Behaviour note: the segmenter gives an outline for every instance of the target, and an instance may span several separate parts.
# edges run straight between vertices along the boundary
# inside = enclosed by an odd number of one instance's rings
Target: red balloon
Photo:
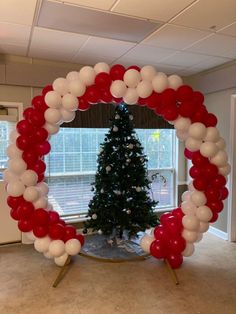
[[[175,106],[176,108],[176,92],[175,90],[171,88],[168,88],[162,92],[160,96],[162,104],[165,106]]]
[[[46,168],[46,165],[44,161],[43,160],[39,160],[37,161],[33,164],[34,165],[28,168],[32,170],[34,171],[39,175],[45,172]]]
[[[49,91],[53,91],[53,89],[52,85],[48,85],[44,87],[42,91],[42,94],[45,98],[45,96]]]
[[[36,152],[37,152],[39,156],[41,156],[45,155],[49,153],[51,149],[51,146],[49,142],[47,141],[40,143],[36,145],[35,144]]]
[[[147,99],[149,98],[143,98],[139,97],[137,104],[140,106],[146,106],[147,104]]]
[[[157,225],[159,226],[155,227],[154,232],[154,236],[156,239],[167,240],[167,230],[165,229],[163,225]]]
[[[208,201],[212,201],[219,200],[220,198],[220,191],[217,189],[213,187],[208,187],[204,192]]]
[[[49,220],[50,224],[53,224],[58,223],[60,218],[58,213],[55,211],[50,211],[48,212],[49,216]]]
[[[30,137],[26,135],[21,135],[17,137],[16,142],[16,146],[21,150],[25,150],[32,145],[32,141]]]
[[[48,137],[48,131],[46,129],[42,128],[38,128],[33,132],[32,137],[32,139],[34,143],[40,143],[46,141]]]
[[[85,239],[83,235],[79,234],[78,234],[74,237],[79,240],[82,247],[84,245]]]
[[[36,162],[38,159],[38,155],[34,149],[28,149],[24,151],[22,155],[22,159],[27,163],[28,167],[32,167]]]
[[[40,127],[44,125],[45,124],[44,111],[38,110],[35,109],[35,110],[31,112],[27,118],[27,119],[33,126],[37,126]]]
[[[192,96],[192,100],[195,105],[200,105],[204,103],[204,95],[200,92],[198,91],[194,91]]]
[[[11,207],[10,215],[13,219],[17,221],[21,219],[20,218],[17,211],[17,208],[13,207],[12,209]]]
[[[229,192],[227,188],[226,187],[222,187],[220,190],[220,198],[221,200],[225,200],[228,196]]]
[[[27,120],[28,120],[28,118],[34,110],[32,107],[28,107],[30,108],[26,108],[23,113],[24,118]]]
[[[164,241],[159,240],[155,240],[151,243],[150,247],[150,251],[151,255],[157,258],[158,259],[165,258],[168,253],[167,250],[167,246],[162,242]]]
[[[195,112],[195,108],[193,103],[189,101],[184,101],[180,104],[179,109],[179,114],[183,117],[191,118],[194,114]]]
[[[47,105],[44,100],[44,96],[38,95],[40,96],[36,96],[32,99],[31,103],[32,105],[35,109],[40,111],[44,113],[49,107]]]
[[[209,163],[208,158],[202,156],[200,152],[201,151],[198,151],[193,153],[192,161],[193,165],[198,166],[202,166]]]
[[[123,100],[122,96],[121,98],[119,98],[113,97],[113,101],[118,104],[120,104]]]
[[[75,238],[76,234],[76,229],[75,227],[70,225],[66,225],[64,229],[64,235],[63,239],[65,243],[66,242],[70,239]]]
[[[162,104],[161,98],[161,94],[156,93],[158,92],[153,91],[151,95],[148,97],[147,98],[146,102],[147,106],[151,109],[153,109],[157,107]]]
[[[186,243],[185,239],[178,235],[175,236],[170,239],[169,245],[169,249],[171,253],[176,254],[180,254],[183,250],[184,252],[185,246],[186,248]]]
[[[159,115],[163,115],[164,114],[165,106],[162,102],[158,102],[160,103],[156,104],[155,111],[156,114]]]
[[[112,81],[110,76],[109,74],[105,72],[102,72],[98,74],[97,75],[95,78],[95,84],[101,88],[109,88],[111,84]]]
[[[56,240],[58,239],[63,240],[64,235],[64,231],[65,227],[61,224],[59,223],[55,223],[57,224],[53,224],[49,226],[49,235],[51,239]]]
[[[18,223],[18,227],[20,231],[25,232],[29,232],[33,229],[33,225],[31,220],[19,220]]]
[[[24,135],[31,135],[34,129],[34,127],[26,120],[22,120],[17,123],[16,128],[19,134]]]
[[[23,196],[16,197],[8,196],[7,199],[7,203],[10,208],[15,208],[16,210],[18,206],[23,202],[24,202],[24,200]]]
[[[212,200],[210,201],[208,201],[206,205],[214,212],[219,213],[223,210],[224,206],[223,202],[219,200],[216,201]]]
[[[163,221],[163,225],[171,234],[175,234],[176,235],[180,233],[182,229],[182,225],[181,221],[177,220],[179,219],[172,215],[167,218],[167,219]]]
[[[43,173],[39,173],[41,174],[38,174],[38,178],[37,183],[42,182],[45,180],[45,177]]]
[[[131,65],[133,66],[129,66],[127,69],[127,70],[132,69],[134,69],[140,72],[141,69],[139,69],[141,68],[136,65]]]
[[[224,176],[219,174],[211,181],[211,185],[214,187],[219,189],[225,186],[226,184],[226,180]]]
[[[171,212],[173,216],[174,216],[180,221],[182,221],[182,219],[185,214],[183,213],[181,208],[177,208],[173,210],[171,211],[173,212]]]
[[[101,89],[100,94],[101,94],[100,98],[101,96],[101,101],[105,103],[111,103],[113,99],[113,97],[109,89]]]
[[[186,148],[185,147],[184,152],[185,157],[191,160],[193,158],[194,154],[195,153],[190,151]]]
[[[208,222],[213,223],[218,219],[218,213],[214,211],[213,210],[213,215],[210,221]]]
[[[206,127],[214,127],[216,126],[218,121],[217,120],[216,116],[214,114],[210,113],[208,113],[206,117],[206,119],[205,123]]]
[[[203,108],[199,108],[201,109],[197,108],[199,109],[195,112],[191,118],[191,120],[194,124],[196,122],[200,122],[204,124],[205,124],[206,119],[208,114],[207,110]]]
[[[183,262],[183,256],[180,254],[171,254],[167,256],[167,260],[172,268],[175,269],[179,268]]]
[[[116,80],[123,80],[123,77],[126,70],[125,71],[125,67],[119,64],[116,64],[112,66],[110,70],[110,75],[113,81]]]
[[[202,168],[202,173],[204,178],[209,181],[216,177],[218,173],[218,169],[216,165],[209,163],[205,165]]]
[[[163,110],[163,115],[165,120],[169,121],[173,121],[173,120],[177,119],[178,115],[179,115],[178,108],[177,109],[176,105],[167,105]]]
[[[65,221],[63,219],[59,219],[58,223],[65,227],[66,225]]]
[[[198,177],[193,180],[193,184],[194,188],[200,191],[204,191],[207,188],[208,184],[208,183],[204,177],[198,176],[200,177]]]
[[[83,97],[80,97],[78,98],[79,102],[78,109],[81,111],[85,111],[89,109],[90,107],[90,105],[87,100]]]
[[[193,91],[191,87],[187,85],[183,85],[179,87],[177,91],[177,100],[182,102],[183,101],[187,100],[191,100],[193,96]]]
[[[165,222],[171,215],[172,217],[172,214],[168,212],[164,213],[160,216],[160,221],[163,226],[163,222]]]
[[[18,207],[17,209],[18,215],[22,220],[26,219],[26,220],[30,219],[30,218],[32,215],[34,211],[34,207],[32,203],[27,201],[23,201]]]
[[[88,86],[87,88],[84,96],[86,100],[90,103],[95,104],[99,102],[101,97],[100,94],[100,90],[95,86],[97,85],[91,85],[93,86]]]
[[[189,175],[193,178],[196,178],[201,176],[201,168],[197,166],[196,167],[195,165],[191,167],[189,171]]]
[[[49,214],[45,209],[41,208],[37,209],[36,209],[33,214],[33,219],[34,225],[47,225],[49,222]]]
[[[48,226],[45,226],[37,225],[33,227],[33,233],[36,237],[40,238],[45,237],[48,233]]]

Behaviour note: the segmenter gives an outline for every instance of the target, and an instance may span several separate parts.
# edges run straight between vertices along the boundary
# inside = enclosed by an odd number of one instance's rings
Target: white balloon
[[[59,111],[61,112],[62,120],[65,122],[69,122],[73,121],[75,117],[75,113],[74,111],[70,111],[66,110],[63,108]]]
[[[25,170],[27,171],[23,172],[20,178],[20,179],[23,183],[24,185],[28,186],[32,186],[36,185],[36,184],[38,180],[38,176],[36,172],[32,170]]]
[[[188,137],[186,140],[185,145],[188,150],[192,152],[198,151],[202,143],[202,141],[200,140],[198,140],[192,137]]]
[[[78,108],[78,100],[76,96],[75,98],[75,96],[71,94],[67,94],[63,96],[62,101],[62,105],[64,109],[71,111],[76,111]]]
[[[15,143],[17,138],[21,135],[15,130],[12,130],[10,133],[9,137],[10,143]]]
[[[46,122],[52,124],[57,124],[61,122],[62,118],[60,110],[52,108],[48,108],[45,112],[44,115]]]
[[[209,223],[207,222],[200,221],[200,225],[199,230],[200,233],[206,232],[209,228]]]
[[[226,165],[228,160],[228,158],[227,153],[223,150],[219,150],[216,155],[212,158],[211,159],[211,163],[214,164],[219,167],[221,166],[222,167]]]
[[[152,94],[153,90],[153,88],[151,82],[147,81],[148,80],[144,80],[140,82],[139,82],[136,89],[137,91],[138,96],[142,98],[146,98],[150,96]]]
[[[113,81],[110,87],[110,91],[113,96],[117,98],[123,97],[125,95],[127,88],[125,83],[121,80],[116,80],[114,81]]]
[[[10,158],[21,158],[22,156],[22,152],[15,144],[11,144],[7,147],[6,152],[7,156]]]
[[[190,191],[185,191],[182,195],[181,197],[182,201],[190,201],[191,193]]]
[[[203,237],[203,235],[204,234],[200,233],[199,232],[198,237],[195,242],[197,243],[201,241]]]
[[[76,239],[72,239],[68,240],[65,244],[65,250],[68,255],[76,255],[80,252],[81,246],[80,241]]]
[[[17,181],[10,181],[7,185],[7,193],[11,196],[16,197],[20,196],[24,193],[25,189],[25,187],[23,183],[19,180],[15,180]]]
[[[182,220],[183,227],[188,230],[193,231],[198,231],[198,230],[200,226],[200,222],[198,218],[194,215],[190,214],[188,214],[184,216]]]
[[[183,81],[181,77],[177,75],[173,74],[174,75],[170,75],[168,78],[168,87],[173,89],[176,90],[181,86],[183,85]]]
[[[65,252],[65,245],[63,241],[61,240],[52,240],[49,246],[48,250],[50,254],[54,257],[58,257],[64,254]]]
[[[8,169],[7,169],[3,171],[3,180],[8,183],[11,181],[14,181],[19,179],[19,176],[12,172]]]
[[[61,267],[64,266],[68,257],[68,254],[66,253],[62,254],[64,255],[54,258],[54,260],[56,265]]]
[[[35,208],[35,209],[42,208],[46,208],[47,206],[48,201],[46,197],[42,196],[43,197],[39,197],[35,202],[34,200],[33,204]]]
[[[215,127],[207,127],[206,130],[206,134],[204,140],[204,141],[215,142],[219,141],[220,137],[220,135],[218,129]]]
[[[68,73],[66,77],[66,78],[68,81],[69,82],[74,80],[78,80],[79,78],[79,72],[77,71],[72,71]]]
[[[62,96],[68,93],[68,83],[67,79],[63,78],[58,78],[55,80],[54,81],[52,85],[54,90],[55,91]]]
[[[43,253],[45,258],[49,259],[53,259],[54,258],[49,251],[47,251]]]
[[[196,241],[198,237],[198,232],[194,231],[189,231],[191,230],[184,229],[182,232],[182,237],[188,242],[192,243]]]
[[[150,236],[146,234],[141,238],[140,245],[144,252],[149,253],[150,253],[150,247],[151,243],[156,239],[152,236]]]
[[[95,81],[96,72],[95,71],[91,66],[85,66],[83,67],[82,67],[79,73],[79,77],[82,82],[87,86],[93,85]]]
[[[123,81],[124,79],[125,84],[129,87],[133,88],[137,87],[138,83],[140,82],[141,78],[140,72],[135,69],[131,69],[127,70],[124,74]]]
[[[219,148],[220,149],[224,149],[226,145],[225,140],[222,138],[220,138],[216,143],[216,144]]]
[[[222,176],[227,176],[231,171],[231,167],[227,162],[226,166],[222,167],[221,167],[218,169],[220,174],[224,175]]]
[[[15,158],[8,160],[8,167],[10,171],[14,174],[19,175],[23,173],[27,168],[27,165],[22,158]]]
[[[59,132],[60,127],[59,125],[51,124],[46,122],[43,127],[44,128],[47,130],[49,135],[51,135],[55,134]]]
[[[196,139],[201,140],[206,136],[206,128],[204,124],[199,122],[195,122],[197,123],[193,123],[189,128],[189,136],[190,136]]]
[[[204,157],[211,158],[216,155],[216,154],[219,149],[217,145],[215,143],[211,142],[205,142],[201,144],[200,148],[200,152]]]
[[[154,67],[150,65],[147,65],[142,67],[140,73],[143,80],[146,80],[152,82],[152,79],[156,76],[157,72],[155,68]]]
[[[196,190],[196,191],[191,192],[191,201],[197,206],[202,206],[206,204],[207,200],[205,194],[203,192],[199,191]]]
[[[196,207],[194,203],[190,201],[183,201],[181,204],[181,208],[184,214],[195,214],[197,208]]]
[[[175,129],[181,131],[187,131],[189,128],[191,124],[191,120],[188,118],[178,117],[180,118],[177,118],[174,124]]]
[[[155,91],[159,93],[163,92],[168,86],[169,84],[168,79],[165,73],[159,72],[155,76],[152,81],[152,85],[154,90]]]
[[[46,237],[40,238],[36,238],[35,242],[34,243],[35,250],[41,253],[49,251],[48,250],[49,246],[51,242],[51,240],[47,235]]]
[[[77,97],[81,97],[83,94],[84,96],[84,94],[86,90],[86,86],[83,82],[78,79],[76,80],[70,81],[69,84],[69,90],[71,94]]]
[[[102,72],[108,73],[110,72],[110,68],[108,64],[104,62],[100,62],[98,63],[94,66],[94,70],[96,74],[98,74]]]
[[[188,243],[187,241],[185,249],[182,253],[183,256],[185,257],[189,257],[189,256],[193,255],[194,251],[195,250],[194,245],[193,243]]]
[[[185,141],[188,137],[188,132],[184,130],[183,131],[181,130],[177,130],[176,133],[176,135],[180,141]],[[175,125],[175,122],[174,123]]]
[[[44,196],[48,194],[49,190],[48,184],[44,182],[39,182],[41,183],[38,183],[36,187],[37,187],[40,193],[40,195]]]
[[[48,107],[56,109],[60,108],[62,104],[62,100],[60,94],[55,91],[49,91],[45,96],[45,102],[48,106]]]
[[[25,190],[23,196],[26,201],[32,202],[36,201],[39,197],[39,192],[36,187],[32,186],[28,187],[27,186]]]
[[[196,215],[200,221],[206,222],[210,221],[213,215],[213,214],[209,207],[204,205],[203,206],[199,206],[196,211]]]
[[[123,98],[123,99],[125,103],[130,105],[137,104],[138,100],[139,97],[137,93],[136,88],[127,88],[126,92]]]

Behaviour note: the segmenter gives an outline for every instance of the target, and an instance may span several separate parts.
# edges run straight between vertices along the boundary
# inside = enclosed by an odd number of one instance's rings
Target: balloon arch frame
[[[8,161],[8,167],[4,173],[4,178],[8,195],[7,202],[11,209],[10,214],[12,218],[18,221],[18,227],[30,240],[34,241],[34,246],[37,251],[43,253],[46,258],[53,258],[57,265],[63,266],[70,256],[78,254],[84,242],[84,236],[76,233],[76,229],[72,226],[66,225],[49,203],[47,197],[49,189],[44,180],[46,166],[42,157],[50,152],[49,137],[59,131],[60,124],[74,120],[76,110],[87,111],[90,106],[99,102],[110,103],[119,103],[123,101],[129,105],[137,104],[148,107],[158,115],[162,115],[165,120],[174,125],[177,137],[185,143],[184,156],[193,162],[188,174],[193,178],[188,186],[188,190],[182,194],[182,201],[178,208],[161,215],[160,220],[161,224],[155,227],[153,233],[142,238],[140,244],[144,251],[159,259],[166,259],[173,269],[181,266],[184,257],[191,256],[194,251],[194,243],[200,241],[203,233],[208,230],[209,224],[216,221],[219,213],[223,210],[223,200],[228,197],[228,191],[226,187],[227,176],[230,172],[224,139],[220,137],[219,131],[216,127],[217,119],[214,114],[208,112],[204,104],[204,95],[198,91],[194,91],[190,86],[184,85],[181,77],[174,75],[169,76],[148,65],[141,68],[137,66],[132,66],[126,69],[120,63],[111,67],[102,61],[93,66],[83,66],[79,72],[75,71],[69,72],[65,78],[58,78],[51,84],[42,89],[42,95],[37,96],[32,99],[32,106],[24,110],[23,119],[17,123],[16,129],[10,135],[10,144],[7,149]]]

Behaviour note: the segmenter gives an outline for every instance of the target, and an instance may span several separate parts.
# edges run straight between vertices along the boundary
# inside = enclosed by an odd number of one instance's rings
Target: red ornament
[[[101,88],[109,88],[111,84],[112,81],[110,76],[109,74],[105,72],[102,72],[98,74],[97,75],[95,79],[95,84]]]
[[[49,235],[51,239],[56,240],[58,239],[63,240],[64,235],[64,231],[65,227],[62,224],[58,223],[57,224],[53,224],[49,226]]]
[[[193,95],[193,91],[191,87],[187,85],[183,85],[179,87],[177,91],[177,100],[182,102],[183,101],[187,101],[192,99]]]
[[[167,251],[167,246],[163,243],[164,242],[160,240],[156,240],[152,242],[150,246],[150,251],[151,255],[157,258],[158,259],[165,258],[168,252]]]
[[[119,64],[115,64],[117,65],[112,66],[110,70],[110,75],[113,81],[116,80],[123,80],[123,77],[126,70],[125,71],[125,67]]]
[[[180,254],[171,254],[167,256],[167,260],[172,268],[175,269],[179,268],[183,262],[183,256]]]

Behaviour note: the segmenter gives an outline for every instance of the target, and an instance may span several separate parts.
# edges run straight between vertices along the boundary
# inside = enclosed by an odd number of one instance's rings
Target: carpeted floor
[[[60,269],[51,262],[35,251],[32,245],[14,245],[0,247],[0,314],[6,314],[75,314],[172,314],[236,314],[236,244],[223,241],[208,233],[203,240],[198,244],[194,255],[186,259],[181,269],[177,270],[180,286],[175,286],[164,264],[151,258],[144,261],[120,263],[105,263],[78,256],[57,288],[53,288],[52,284]]]

